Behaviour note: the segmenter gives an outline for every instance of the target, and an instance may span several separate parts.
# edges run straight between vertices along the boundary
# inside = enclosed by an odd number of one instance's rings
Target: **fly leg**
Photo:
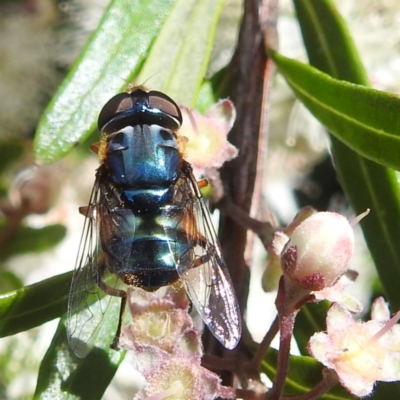
[[[120,350],[118,345],[120,337],[122,326],[123,318],[126,307],[127,297],[127,293],[125,290],[114,288],[106,284],[102,279],[107,269],[106,265],[105,254],[103,253],[101,260],[98,267],[98,272],[96,275],[96,282],[100,289],[109,295],[121,298],[121,302],[119,318],[118,324],[114,339],[110,347],[115,350]]]
[[[115,336],[113,341],[110,347],[115,350],[119,350],[119,341],[121,333],[123,319],[126,307],[127,298],[126,294],[126,290],[122,292],[126,295],[123,297],[121,297],[121,302],[119,320]]]
[[[213,259],[219,259],[219,256],[215,250],[214,246],[209,243],[202,235],[198,235],[197,239],[198,243],[203,249],[204,253],[196,257],[192,264],[191,268],[198,268],[205,264],[209,263]],[[210,289],[213,284],[213,278],[212,276],[213,272],[213,268],[204,269],[204,274],[203,276],[206,280],[206,284]]]
[[[211,254],[205,254],[195,259],[193,263],[192,268],[196,268],[199,267],[204,264],[208,262],[211,258]]]

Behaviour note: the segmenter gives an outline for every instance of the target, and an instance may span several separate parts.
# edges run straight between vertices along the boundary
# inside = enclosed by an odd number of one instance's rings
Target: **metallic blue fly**
[[[129,92],[117,94],[104,106],[99,116],[98,125],[101,135],[101,141],[91,147],[99,154],[100,161],[89,205],[80,209],[86,218],[69,297],[67,331],[69,343],[77,357],[84,357],[91,350],[110,297],[99,295],[98,287],[107,294],[121,298],[119,325],[113,347],[117,348],[126,301],[126,285],[139,287],[151,292],[181,280],[193,304],[213,334],[225,347],[232,349],[237,345],[241,334],[241,317],[229,274],[222,258],[218,241],[207,209],[189,163],[183,159],[178,131],[182,123],[181,111],[173,100],[161,92],[147,90],[143,87],[133,87]],[[116,285],[116,281],[125,283],[125,288]]]

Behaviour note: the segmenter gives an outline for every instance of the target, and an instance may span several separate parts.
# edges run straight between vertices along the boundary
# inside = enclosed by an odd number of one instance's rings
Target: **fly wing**
[[[99,173],[96,178],[88,206],[82,211],[85,215],[85,221],[72,280],[68,302],[67,321],[67,333],[68,341],[73,351],[77,357],[83,358],[88,354],[94,345],[100,328],[101,323],[111,302],[119,301],[119,299],[114,297],[108,296],[98,287],[99,280],[103,278],[103,273],[99,267],[101,263],[102,251],[99,234],[100,212],[102,193],[102,186],[100,182]],[[118,279],[113,276],[114,282]]]
[[[194,177],[189,169],[185,184],[181,184],[177,191],[178,198],[186,198],[180,224],[175,228],[179,232],[185,232],[188,244],[186,253],[178,254],[175,250],[179,247],[172,248],[178,273],[193,304],[212,333],[227,349],[234,349],[241,337],[241,317],[238,304],[229,273],[221,255],[220,246],[211,221],[210,214],[203,200]]]

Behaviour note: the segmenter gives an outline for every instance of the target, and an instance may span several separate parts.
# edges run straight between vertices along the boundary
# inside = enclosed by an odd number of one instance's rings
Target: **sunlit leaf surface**
[[[39,372],[39,376],[34,397],[36,399],[100,399],[123,359],[125,355],[125,351],[116,351],[109,348],[110,344],[115,333],[115,327],[104,324],[100,333],[103,339],[102,342],[97,344],[85,359],[80,359],[74,356],[66,340],[65,322],[63,318],[59,324],[57,331],[49,348],[41,364]]]
[[[100,109],[110,97],[127,86],[143,61],[152,43],[162,26],[167,15],[174,6],[175,0],[156,1],[150,0],[137,1],[127,0],[114,0],[110,4],[99,26],[85,47],[77,62],[53,99],[40,122],[35,137],[35,151],[37,159],[42,162],[51,162],[59,159],[87,137],[95,126]]]
[[[72,275],[73,274],[69,272],[17,290],[0,295],[0,337],[11,335],[23,331],[33,328],[53,319],[61,316],[66,313],[67,307],[67,302]]]

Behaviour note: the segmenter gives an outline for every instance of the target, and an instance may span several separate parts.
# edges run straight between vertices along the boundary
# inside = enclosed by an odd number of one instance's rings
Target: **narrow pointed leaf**
[[[293,0],[301,31],[311,65],[328,74],[333,77],[351,82],[368,86],[369,82],[368,77],[351,36],[346,23],[341,16],[331,0]]]
[[[101,334],[104,340],[100,345],[96,347],[84,359],[78,359],[72,352],[66,339],[65,320],[63,317],[60,322],[57,331],[47,352],[41,364],[34,399],[42,399],[46,398],[57,399],[90,399],[92,400],[101,399],[104,393],[125,355],[125,351],[117,351],[110,349],[110,342],[115,332],[115,326],[111,331],[107,325],[102,326]]]
[[[5,294],[0,296],[0,337],[6,336],[30,329],[65,314],[67,309],[67,302],[72,275],[73,273],[69,272],[43,281]]]
[[[150,0],[137,1],[127,0],[112,0],[99,26],[85,47],[77,62],[51,102],[39,124],[35,139],[35,149],[37,160],[44,162],[51,162],[60,158],[80,142],[87,138],[95,125],[99,111],[106,101],[127,85],[145,58],[154,39],[163,25],[166,17],[175,4],[175,0],[154,1]]]
[[[281,72],[297,96],[307,107],[327,128],[335,136],[359,154],[378,163],[394,169],[400,170],[400,120],[398,116],[400,109],[400,98],[391,94],[332,78],[328,75],[312,67],[281,55],[271,50],[270,53]]]
[[[153,46],[149,55],[144,64],[137,79],[140,82],[148,79],[151,86],[166,92],[180,104],[184,104],[188,106],[194,106],[210,60],[213,42],[215,38],[218,23],[225,0],[180,0],[175,9],[171,14],[165,27],[161,32]]]

